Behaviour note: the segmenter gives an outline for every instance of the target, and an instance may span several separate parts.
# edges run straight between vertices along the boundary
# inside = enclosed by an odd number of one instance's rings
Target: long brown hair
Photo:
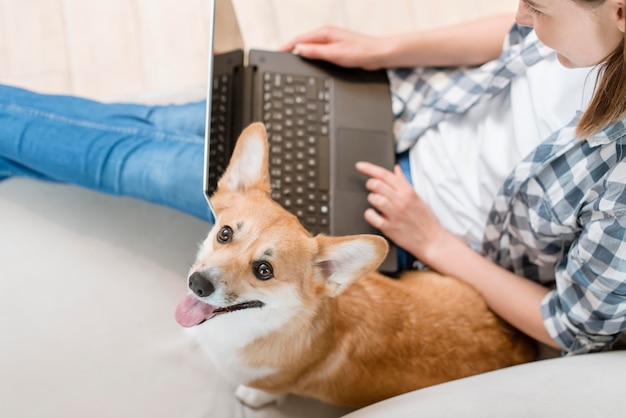
[[[604,62],[599,73],[594,94],[588,107],[582,116],[577,126],[576,133],[579,138],[585,138],[600,131],[613,123],[623,119],[626,114],[626,51],[625,47],[626,36]],[[606,0],[574,0],[580,3],[591,6],[601,4]],[[622,12],[626,14],[626,5]]]

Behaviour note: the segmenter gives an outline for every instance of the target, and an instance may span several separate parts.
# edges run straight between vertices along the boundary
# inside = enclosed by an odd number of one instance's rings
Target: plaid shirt
[[[546,329],[569,355],[609,349],[626,328],[626,159],[626,120],[619,122],[584,140],[576,139],[575,128],[580,115],[576,115],[572,122],[548,138],[514,169],[496,197],[486,225],[483,247],[484,254],[503,267],[519,275],[554,288],[544,299],[541,307]],[[509,80],[552,52],[540,43],[532,32],[516,25],[510,33],[501,58],[476,69],[442,70],[391,70],[398,152],[405,150],[414,144],[423,132],[451,114],[464,112],[474,104],[492,97],[508,85]],[[408,83],[413,83],[412,93]]]

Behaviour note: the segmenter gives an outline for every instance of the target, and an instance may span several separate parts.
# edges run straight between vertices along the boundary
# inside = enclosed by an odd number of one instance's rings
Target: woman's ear
[[[613,11],[612,14],[614,21],[618,28],[622,33],[626,33],[626,9],[624,0],[607,0],[612,3],[612,7]]]

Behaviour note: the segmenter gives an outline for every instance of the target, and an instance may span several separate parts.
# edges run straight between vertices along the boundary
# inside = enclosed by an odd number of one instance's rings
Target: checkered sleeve
[[[626,328],[626,178],[621,181],[610,184],[604,198],[595,202],[593,210],[588,214],[590,218],[579,238],[571,245],[567,256],[556,268],[556,288],[547,295],[542,304],[542,312],[545,326],[552,337],[564,348],[566,354],[577,354],[610,349],[612,345]]]
[[[401,68],[388,70],[388,74],[392,96],[392,109],[394,116],[394,132],[397,140],[396,149],[398,153],[405,151],[415,144],[418,139],[424,132],[451,115],[463,113],[479,102],[493,97],[508,87],[511,80],[554,52],[540,42],[531,28],[523,27],[515,24],[505,40],[502,55],[496,60],[488,62],[478,67],[455,67],[445,68],[435,67]]]

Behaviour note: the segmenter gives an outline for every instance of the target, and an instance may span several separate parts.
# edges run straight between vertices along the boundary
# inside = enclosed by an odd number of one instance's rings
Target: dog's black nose
[[[198,272],[194,272],[189,278],[189,287],[197,296],[202,297],[206,297],[212,294],[215,290],[214,286],[210,279],[203,274]]]

